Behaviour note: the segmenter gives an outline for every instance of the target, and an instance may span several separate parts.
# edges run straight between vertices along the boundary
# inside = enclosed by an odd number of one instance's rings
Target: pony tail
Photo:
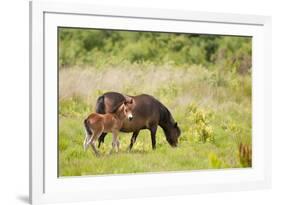
[[[105,108],[104,99],[104,95],[100,96],[99,96],[96,103],[96,113],[103,114],[105,114]]]
[[[85,119],[84,122],[84,126],[87,133],[87,135],[91,136],[93,134],[90,128],[88,123],[88,119]]]

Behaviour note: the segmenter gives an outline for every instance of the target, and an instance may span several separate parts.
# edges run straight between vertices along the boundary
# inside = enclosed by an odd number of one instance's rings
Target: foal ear
[[[124,104],[127,105],[128,104],[132,104],[133,102],[133,98],[126,96],[126,98]]]

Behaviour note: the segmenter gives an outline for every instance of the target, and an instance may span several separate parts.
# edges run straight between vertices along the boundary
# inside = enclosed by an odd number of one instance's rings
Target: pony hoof
[[[94,156],[99,157],[100,157],[100,153],[99,152],[95,152],[94,154],[93,152]]]

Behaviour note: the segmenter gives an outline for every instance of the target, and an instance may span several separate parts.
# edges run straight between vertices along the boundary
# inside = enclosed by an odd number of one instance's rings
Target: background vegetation
[[[251,50],[252,45],[250,37],[221,36],[209,35],[160,33],[60,28],[59,34],[59,176],[70,176],[100,174],[191,170],[221,168],[235,168],[251,166],[252,149],[251,136]],[[157,133],[157,148],[154,152],[151,148],[150,134],[147,130],[142,130],[131,153],[127,152],[131,134],[121,134],[121,152],[109,155],[111,144],[111,135],[107,135],[105,144],[100,148],[102,155],[98,158],[93,155],[90,150],[84,153],[82,144],[84,137],[83,120],[89,113],[95,111],[95,103],[98,96],[107,91],[115,91],[131,95],[146,93],[154,96],[168,107],[182,130],[179,147],[175,149],[169,146],[160,127]]]

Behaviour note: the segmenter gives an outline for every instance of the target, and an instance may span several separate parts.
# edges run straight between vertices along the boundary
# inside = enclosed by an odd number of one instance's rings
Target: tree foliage
[[[171,33],[149,32],[103,30],[87,29],[59,28],[59,57],[60,68],[75,66],[90,66],[101,67],[108,64],[113,65],[124,63],[152,63],[158,65],[169,63],[179,66],[195,64],[204,66],[210,68],[217,66],[222,70],[234,71],[241,74],[249,73],[251,69],[251,37],[211,35]]]

